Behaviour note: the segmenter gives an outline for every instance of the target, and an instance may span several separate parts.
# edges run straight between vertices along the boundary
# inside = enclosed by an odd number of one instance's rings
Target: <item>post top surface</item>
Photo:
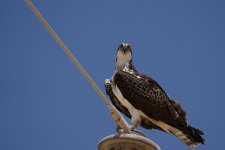
[[[145,137],[137,134],[132,133],[130,134],[120,134],[119,136],[114,134],[106,137],[101,140],[98,145],[98,150],[120,150],[118,149],[127,150],[160,150],[160,148],[157,144]]]

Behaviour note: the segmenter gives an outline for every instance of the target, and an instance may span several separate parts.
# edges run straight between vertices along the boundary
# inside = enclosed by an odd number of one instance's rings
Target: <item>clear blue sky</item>
[[[33,2],[42,14],[48,21],[100,87],[104,91],[103,81],[112,75],[114,69],[116,49],[121,42],[128,42],[133,46],[134,63],[138,70],[156,79],[169,95],[180,102],[188,114],[190,124],[205,131],[206,146],[200,146],[196,149],[220,149],[224,148],[225,120],[225,104],[224,100],[225,70],[225,2],[221,0],[214,1],[202,0],[180,1],[154,1],[150,0],[138,1],[123,0],[105,1],[79,1],[39,0]],[[0,103],[0,150],[73,150],[77,149],[86,150],[97,149],[97,143],[104,137],[115,132],[115,124],[109,115],[107,108],[100,98],[72,63],[23,1],[17,1],[1,0],[0,9]],[[186,150],[190,149],[174,136],[158,131],[149,131],[139,128],[144,132],[163,149],[173,149]]]

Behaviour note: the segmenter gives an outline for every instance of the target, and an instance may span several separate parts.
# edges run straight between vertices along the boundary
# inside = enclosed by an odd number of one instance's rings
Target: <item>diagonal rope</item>
[[[94,81],[88,74],[79,62],[73,55],[71,52],[63,42],[58,36],[55,32],[35,7],[30,0],[25,0],[26,3],[33,12],[38,18],[48,31],[51,35],[61,47],[67,55],[76,66],[82,74],[88,81],[96,91],[98,94],[103,100],[109,109],[112,117],[116,122],[124,131],[124,132],[129,133],[129,128],[128,124],[125,120],[120,114],[116,108],[111,104],[107,98],[102,92]]]

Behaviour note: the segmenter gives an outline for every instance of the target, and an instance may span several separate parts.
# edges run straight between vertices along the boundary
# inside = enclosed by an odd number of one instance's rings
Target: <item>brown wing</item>
[[[112,88],[110,82],[108,82],[106,81],[104,85],[105,85],[106,93],[110,98],[113,104],[117,109],[118,110],[124,114],[129,118],[131,118],[131,116],[127,108],[123,106],[114,94],[112,90]],[[142,120],[141,125],[143,127],[147,129],[160,129],[160,128],[154,125],[150,122],[147,120]]]
[[[172,99],[170,99],[170,103],[171,103],[175,110],[179,115],[179,118],[177,118],[181,121],[179,122],[182,122],[183,125],[188,126],[187,117],[186,113],[178,102]]]
[[[175,110],[178,114],[179,115],[177,119],[180,120],[180,121],[183,125],[188,126],[187,117],[186,113],[181,106],[176,100],[169,98],[169,95],[168,97],[170,102]],[[151,83],[152,81],[155,85],[156,83],[158,87],[165,93],[166,93],[156,81],[149,77],[143,74],[139,74],[139,76],[145,79],[146,81]],[[135,72],[136,75],[139,73]]]
[[[137,109],[141,110],[148,116],[156,120],[162,121],[168,124],[181,124],[187,126],[186,115],[186,114],[183,110],[178,103],[170,99],[165,92],[159,85],[156,81],[142,74],[140,74],[136,72],[131,73],[123,71],[118,71],[114,76],[114,81],[118,87],[125,98]]]

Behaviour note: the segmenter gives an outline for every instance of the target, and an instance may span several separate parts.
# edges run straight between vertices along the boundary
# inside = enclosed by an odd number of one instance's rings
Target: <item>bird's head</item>
[[[132,63],[132,50],[130,45],[128,44],[123,43],[121,44],[120,44],[117,51],[116,62],[116,70],[123,70],[125,66],[131,63]]]

